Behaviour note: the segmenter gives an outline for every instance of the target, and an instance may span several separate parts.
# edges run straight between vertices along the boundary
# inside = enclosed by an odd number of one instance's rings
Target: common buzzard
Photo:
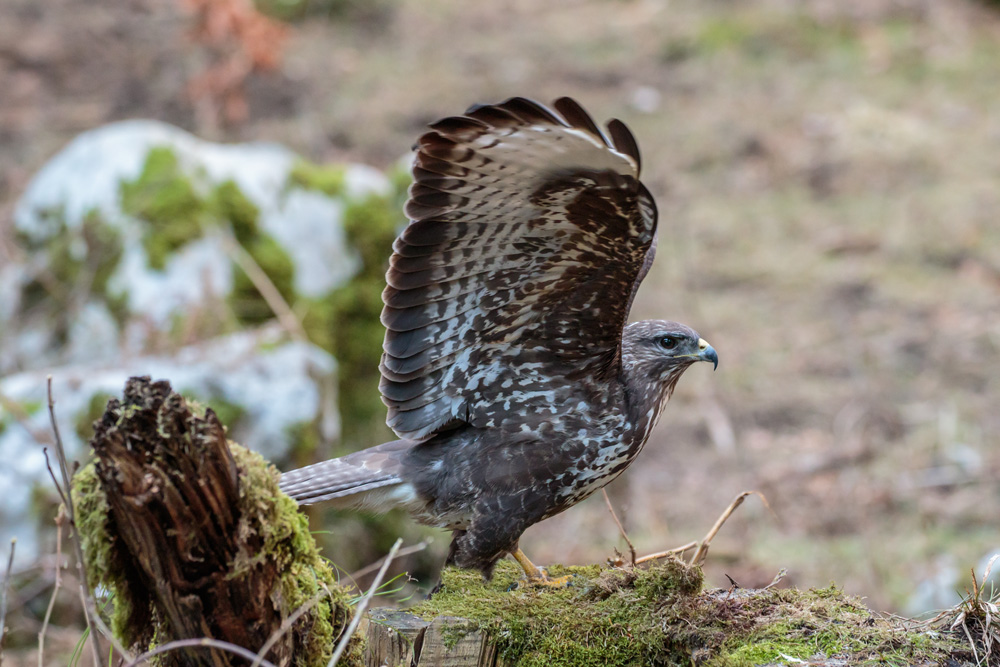
[[[718,363],[716,351],[691,328],[675,322],[652,320],[625,324],[634,297],[654,258],[657,211],[651,195],[639,180],[640,159],[636,141],[623,123],[613,119],[603,132],[574,99],[558,99],[552,110],[528,99],[514,98],[500,104],[471,107],[464,115],[439,120],[418,141],[406,213],[410,222],[393,245],[381,319],[386,328],[380,388],[388,413],[387,423],[401,439],[283,474],[280,487],[301,504],[332,500],[342,505],[380,510],[403,506],[420,522],[454,531],[448,562],[490,575],[497,560],[510,553],[534,582],[547,579],[517,547],[524,529],[577,503],[616,478],[637,456],[682,373],[697,360]]]

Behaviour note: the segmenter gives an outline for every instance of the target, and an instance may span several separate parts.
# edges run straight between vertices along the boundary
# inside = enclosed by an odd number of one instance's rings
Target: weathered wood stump
[[[257,652],[273,635],[276,639],[265,657],[275,664],[325,665],[351,616],[347,594],[340,589],[328,564],[320,558],[304,517],[293,501],[277,490],[277,472],[257,455],[228,442],[224,428],[210,408],[203,411],[172,391],[168,383],[133,377],[126,386],[124,400],[111,399],[91,442],[97,460],[74,476],[73,491],[90,584],[102,583],[114,592],[113,629],[127,648],[139,653],[172,640],[209,637]],[[161,655],[162,664],[221,666],[246,662],[217,648],[196,647]],[[284,619],[306,602],[314,605],[290,627],[280,632]],[[359,664],[360,641],[356,641],[344,664]]]

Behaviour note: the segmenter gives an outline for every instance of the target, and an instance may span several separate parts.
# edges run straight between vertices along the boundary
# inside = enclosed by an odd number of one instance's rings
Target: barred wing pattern
[[[382,322],[386,327],[380,389],[388,409],[388,423],[402,439],[422,440],[462,422],[478,427],[504,427],[513,415],[523,416],[535,400],[557,401],[559,389],[574,383],[609,379],[619,372],[622,332],[636,288],[650,266],[656,225],[655,203],[639,178],[640,162],[636,142],[624,124],[613,119],[604,134],[582,108],[568,97],[556,101],[552,110],[520,97],[497,105],[473,107],[463,116],[442,119],[419,139],[406,212],[411,221],[395,243],[387,276]]]

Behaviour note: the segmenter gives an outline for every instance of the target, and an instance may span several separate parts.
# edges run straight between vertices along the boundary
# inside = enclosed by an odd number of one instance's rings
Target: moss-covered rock
[[[780,662],[839,659],[845,664],[940,664],[964,648],[953,638],[915,629],[871,613],[860,601],[834,587],[804,591],[789,589],[750,590],[744,589],[702,591],[701,570],[669,558],[644,569],[609,569],[598,567],[549,567],[550,576],[575,575],[569,586],[555,589],[523,587],[521,569],[510,561],[501,561],[491,582],[484,582],[478,572],[446,568],[440,591],[410,611],[428,620],[442,615],[469,619],[469,624],[455,626],[456,639],[469,630],[484,631],[496,646],[502,661],[523,666],[558,667],[649,665],[760,665]]]

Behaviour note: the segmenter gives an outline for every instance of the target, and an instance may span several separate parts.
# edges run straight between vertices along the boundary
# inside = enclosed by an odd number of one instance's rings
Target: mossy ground
[[[501,561],[491,582],[484,582],[477,572],[445,569],[442,590],[410,611],[427,619],[444,615],[469,619],[472,625],[455,629],[458,636],[470,628],[484,631],[496,643],[503,661],[537,667],[628,665],[758,665],[791,659],[842,658],[854,663],[904,664],[939,663],[962,647],[949,638],[908,630],[871,613],[860,601],[834,587],[802,591],[791,589],[759,590],[746,589],[701,591],[702,572],[675,560],[664,560],[646,569],[606,569],[599,567],[549,567],[549,575],[575,574],[572,585],[559,589],[515,587],[523,575],[516,563]]]

